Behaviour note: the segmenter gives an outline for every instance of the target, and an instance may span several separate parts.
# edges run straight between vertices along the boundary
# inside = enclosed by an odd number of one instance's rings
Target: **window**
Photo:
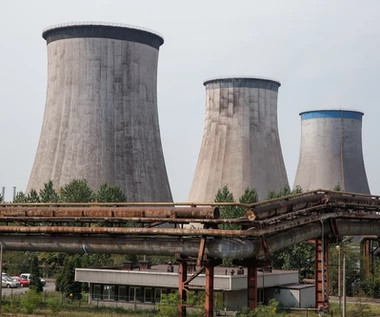
[[[168,294],[167,289],[157,288],[155,290],[155,303],[157,303],[161,302],[162,293],[163,294]]]
[[[128,293],[127,292],[128,290],[126,286],[119,286],[118,299],[120,301],[125,301],[129,300],[127,299],[127,295]]]
[[[115,298],[115,288],[117,288],[113,285],[104,285],[103,292],[103,299],[106,300],[114,300]]]
[[[137,287],[130,287],[129,290],[129,301],[132,302],[136,301],[137,302],[141,302],[143,300],[142,295],[141,288]]]
[[[144,293],[144,302],[147,303],[152,303],[153,301],[153,289],[151,288],[145,288],[144,291],[145,295]]]
[[[99,284],[94,284],[93,287],[92,299],[97,300],[101,300],[101,285]]]

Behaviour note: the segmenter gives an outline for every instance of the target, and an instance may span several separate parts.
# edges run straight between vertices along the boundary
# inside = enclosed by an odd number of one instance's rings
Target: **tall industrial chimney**
[[[288,185],[287,177],[282,154],[278,131],[277,114],[277,98],[280,85],[279,81],[253,77],[232,77],[211,79],[204,82],[206,89],[206,114],[202,144],[188,201],[195,202],[213,202],[217,191],[227,184],[237,201],[247,187],[256,189],[260,199],[265,198],[270,191],[279,191]]]
[[[47,41],[48,59],[48,81],[45,111],[40,139],[27,190],[35,189],[39,190],[50,178],[58,188],[75,179],[86,179],[91,187],[97,189],[104,183],[120,186],[129,201],[172,201],[172,197],[162,150],[157,109],[157,67],[159,48],[163,43],[163,38],[159,35],[146,30],[123,25],[100,23],[73,23],[50,27],[44,30],[42,36]]]
[[[304,191],[319,189],[331,189],[338,184],[340,185],[342,190],[350,192],[369,194],[370,192],[365,169],[362,150],[362,112],[339,110],[319,110],[317,111],[309,111],[300,113],[301,119],[301,144],[299,160],[294,185],[300,185]]]

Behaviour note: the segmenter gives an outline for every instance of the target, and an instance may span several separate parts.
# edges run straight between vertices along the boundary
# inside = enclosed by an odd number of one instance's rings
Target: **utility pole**
[[[3,264],[3,246],[1,242],[0,245],[0,272],[2,278]],[[0,315],[2,315],[2,283],[1,281],[0,294]]]
[[[340,312],[342,308],[341,305],[341,254],[340,245],[337,245],[336,248],[338,251],[338,300],[339,306],[338,304],[339,310]]]
[[[342,316],[345,317],[346,317],[346,255],[344,251],[343,254],[343,305]]]

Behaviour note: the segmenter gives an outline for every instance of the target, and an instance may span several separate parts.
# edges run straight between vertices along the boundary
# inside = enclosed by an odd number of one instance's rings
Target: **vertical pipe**
[[[346,317],[346,256],[344,251],[343,254],[343,307],[342,316],[345,317]]]
[[[206,283],[205,296],[206,294],[205,303],[205,317],[213,317],[213,303],[214,283],[214,266],[209,264],[207,265],[206,266]]]

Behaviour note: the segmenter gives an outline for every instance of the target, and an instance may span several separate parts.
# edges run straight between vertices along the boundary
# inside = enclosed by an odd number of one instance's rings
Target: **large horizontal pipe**
[[[166,207],[168,208],[160,207],[143,208],[131,207],[78,207],[35,207],[31,208],[21,207],[2,207],[0,210],[0,217],[53,217],[123,217],[128,218],[133,217],[141,218],[145,217],[154,218],[188,218],[211,219],[216,219],[220,217],[220,213],[218,207]]]
[[[260,220],[284,214],[293,210],[298,210],[317,205],[325,203],[326,198],[325,194],[317,194],[313,195],[286,200],[258,207],[248,210],[246,214],[248,219],[252,221],[255,220]]]
[[[191,223],[214,224],[222,224],[226,223],[231,224],[250,224],[245,218],[225,219],[210,219],[188,218],[144,218],[137,218],[133,217],[129,218],[121,217],[19,217],[7,216],[1,217],[0,215],[0,223],[18,222],[19,223],[25,222],[36,223],[46,222],[55,223],[67,223],[71,222],[92,223],[108,222],[113,223],[125,223],[129,222],[142,223],[163,222],[168,223],[178,223],[180,224],[193,222]]]
[[[200,240],[196,239],[174,238],[170,239],[125,237],[116,238],[73,236],[42,236],[20,235],[4,235],[0,234],[0,240],[5,250],[30,251],[60,252],[79,253],[129,254],[144,255],[173,255],[178,253],[184,256],[188,256],[197,257],[199,252]],[[254,258],[259,255],[263,254],[261,240],[215,239],[208,239],[206,243],[205,252],[209,258],[231,258],[235,259],[244,258]],[[270,252],[277,251],[289,246],[308,240],[317,238],[321,236],[321,223],[313,223],[266,237],[266,241]],[[376,235],[380,230],[380,223],[371,221],[361,221],[337,220],[337,225],[341,235],[348,236]],[[330,228],[326,223],[324,230],[326,235],[330,234]]]
[[[0,233],[27,234],[66,234],[89,235],[124,235],[157,236],[203,236],[226,237],[234,238],[245,237],[257,237],[271,233],[287,230],[295,227],[297,228],[303,225],[322,220],[341,217],[342,212],[328,213],[313,215],[313,214],[300,217],[290,220],[283,221],[276,224],[259,229],[254,228],[247,230],[230,230],[208,229],[189,229],[167,228],[146,228],[106,227],[83,227],[33,226],[0,226]],[[357,219],[346,220],[354,226],[358,223]],[[355,236],[360,234],[351,234]]]

